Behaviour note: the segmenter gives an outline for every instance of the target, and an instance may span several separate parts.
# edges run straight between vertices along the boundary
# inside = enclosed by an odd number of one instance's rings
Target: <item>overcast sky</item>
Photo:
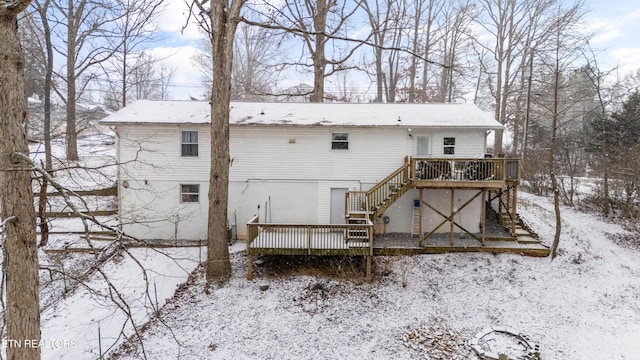
[[[597,33],[591,42],[592,47],[600,52],[599,59],[601,67],[606,70],[618,65],[621,73],[627,73],[640,68],[640,6],[637,0],[589,0],[586,5],[590,10],[585,19],[585,25],[588,29]],[[159,20],[160,29],[165,35],[167,39],[160,46],[152,50],[154,54],[166,59],[166,64],[176,70],[171,91],[174,100],[186,100],[192,97],[201,98],[205,90],[200,84],[200,75],[193,65],[191,59],[202,36],[195,25],[191,24],[183,30],[186,22],[188,10],[184,0],[168,0],[168,7]],[[311,83],[311,79],[303,79],[291,79],[291,83],[303,81]]]

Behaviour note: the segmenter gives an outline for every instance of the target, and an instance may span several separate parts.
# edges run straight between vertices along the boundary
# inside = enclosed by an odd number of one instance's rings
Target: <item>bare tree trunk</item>
[[[424,0],[416,0],[414,3],[414,18],[413,23],[412,46],[412,53],[417,55],[418,51],[419,39],[420,34],[419,30],[423,8]],[[418,60],[416,56],[412,56],[409,71],[409,80],[410,82],[409,87],[408,102],[411,103],[415,102],[416,96],[415,92],[416,88],[415,84]]]
[[[314,29],[316,30],[315,39],[316,46],[312,53],[314,72],[314,86],[312,94],[310,96],[310,102],[323,102],[324,98],[324,89],[325,71],[327,63],[327,59],[325,57],[325,45],[326,41],[324,33],[326,30],[327,18],[329,7],[326,0],[317,0],[316,2],[317,12],[313,16]]]
[[[227,209],[228,199],[228,184],[230,160],[229,151],[229,123],[231,76],[234,37],[238,22],[240,12],[245,0],[232,0],[227,8],[226,1],[212,1],[209,15],[211,20],[211,32],[213,68],[211,114],[212,112],[211,137],[211,169],[208,195],[209,199],[207,258],[206,270],[207,288],[214,282],[223,283],[231,276],[231,266],[230,262],[227,237],[228,219]]]
[[[67,72],[66,77],[67,83],[66,106],[66,150],[67,160],[71,161],[75,161],[79,160],[77,145],[76,120],[76,76],[75,71],[76,45],[74,31],[68,31],[67,36],[67,48],[68,50],[66,62]],[[68,24],[75,24],[74,14],[73,1],[69,1],[68,5],[67,20]]]
[[[437,1],[431,0],[429,2],[427,16],[427,22],[425,32],[424,59],[427,60],[431,57],[432,35],[432,27],[434,19],[437,15],[434,12],[434,6]],[[425,99],[422,101],[426,101],[428,90],[428,84],[429,80],[428,75],[429,64],[428,60],[423,62],[422,85],[422,89],[423,95]]]
[[[382,48],[384,45],[386,35],[389,24],[389,15],[392,2],[391,0],[384,0],[385,7],[383,10],[379,1],[375,0],[363,0],[362,5],[367,15],[372,31],[372,35],[374,43],[374,49],[376,85],[376,95],[375,102],[383,102],[385,92],[384,87],[383,58],[383,52]],[[374,9],[371,8],[370,3],[376,6]]]
[[[20,341],[22,346],[7,346],[7,358],[12,359],[36,360],[41,354],[39,346],[24,346],[24,340],[39,342],[40,337],[39,287],[35,224],[35,213],[31,183],[31,166],[12,154],[17,153],[28,154],[28,147],[24,125],[26,121],[27,111],[24,95],[24,61],[18,37],[17,15],[25,9],[31,1],[16,1],[7,6],[5,2],[0,4],[0,91],[0,133],[2,137],[0,144],[0,201],[2,212],[4,243],[4,265],[7,276],[6,281],[7,300],[6,313],[7,337],[8,341]]]
[[[558,111],[559,107],[560,68],[560,29],[557,33],[555,53],[556,52],[554,79],[553,107],[552,122],[552,134],[549,155],[549,171],[554,199],[555,221],[555,229],[554,240],[551,247],[551,260],[555,259],[559,245],[561,230],[560,196],[555,171],[555,155],[557,144],[557,130],[559,123],[559,115]]]
[[[122,85],[121,103],[123,108],[127,106],[127,101],[128,89],[127,87],[129,79],[128,78],[128,71],[129,69],[127,65],[128,55],[128,51],[123,51],[122,58],[122,72],[121,87]],[[127,49],[127,43],[126,35],[123,40],[123,49]]]
[[[607,138],[603,137],[602,144],[602,148],[603,170],[604,168],[603,177],[603,195],[602,210],[604,217],[608,217],[610,212],[609,186],[609,157],[607,153],[607,144],[606,139]],[[604,118],[603,121],[607,121]]]
[[[43,31],[46,49],[44,49],[46,53],[45,77],[44,84],[44,122],[43,126],[45,151],[45,168],[47,171],[51,171],[53,167],[52,160],[51,137],[51,93],[53,84],[52,80],[53,74],[53,47],[51,37],[51,31],[47,17],[50,1],[47,0],[41,5],[37,3],[38,9],[43,27]]]

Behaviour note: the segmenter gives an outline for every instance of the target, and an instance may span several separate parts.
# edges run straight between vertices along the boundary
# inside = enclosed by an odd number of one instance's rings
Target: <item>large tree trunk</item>
[[[228,6],[225,1],[212,1],[210,12],[212,34],[211,32],[213,68],[211,112],[212,116],[211,133],[211,167],[208,196],[209,200],[207,258],[206,270],[207,288],[214,282],[223,283],[231,276],[231,269],[227,239],[228,217],[227,211],[228,201],[228,184],[230,160],[229,151],[229,123],[231,76],[234,37],[240,10],[245,0],[235,0]]]
[[[0,153],[0,201],[2,212],[4,243],[4,263],[6,274],[6,299],[7,355],[8,359],[19,359],[32,360],[40,358],[40,348],[36,345],[40,338],[39,287],[35,224],[35,211],[32,199],[31,176],[30,165],[20,160],[14,153],[28,154],[28,146],[24,127],[27,111],[24,99],[24,62],[17,31],[17,14],[27,6],[29,1],[17,2],[17,8],[6,9],[4,5],[0,5],[0,69]],[[32,340],[37,342],[33,346],[29,346]],[[27,339],[30,343],[24,344]]]
[[[72,24],[75,24],[73,2],[69,1],[68,6],[67,21],[69,25],[69,29],[67,39],[67,47],[68,51],[67,62],[67,92],[66,115],[66,143],[67,160],[71,161],[75,161],[79,160],[77,145],[76,120],[76,76],[75,72],[76,44],[74,35],[76,31],[71,31]]]
[[[559,125],[559,98],[560,76],[560,56],[559,52],[560,46],[560,34],[558,31],[556,41],[556,61],[554,77],[554,81],[552,125],[552,134],[549,155],[549,166],[550,176],[554,200],[555,226],[554,240],[551,246],[551,259],[553,260],[557,255],[561,232],[560,196],[555,171],[555,156],[557,144],[557,129]]]
[[[313,15],[314,28],[316,32],[315,37],[315,50],[312,54],[314,69],[314,88],[310,98],[310,102],[323,102],[324,98],[324,84],[327,61],[325,57],[325,45],[326,39],[324,33],[326,31],[327,15],[328,17],[329,6],[325,0],[318,0],[316,3],[317,9],[317,13]]]

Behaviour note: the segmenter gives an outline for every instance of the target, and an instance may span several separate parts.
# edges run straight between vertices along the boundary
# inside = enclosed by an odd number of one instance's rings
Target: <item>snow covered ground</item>
[[[241,252],[233,255],[233,277],[226,285],[207,294],[203,293],[203,274],[199,271],[190,284],[162,309],[162,322],[154,321],[144,332],[144,352],[149,359],[404,359],[428,358],[423,352],[405,347],[404,334],[416,328],[427,328],[435,323],[442,324],[453,334],[469,339],[484,328],[500,326],[516,329],[540,344],[542,359],[640,359],[640,271],[639,250],[619,247],[610,239],[611,235],[625,233],[621,227],[603,221],[595,216],[564,208],[560,256],[552,262],[546,258],[531,258],[510,254],[499,255],[472,253],[376,258],[374,281],[368,285],[357,277],[315,274],[288,275],[270,267],[269,260],[259,269],[254,281],[246,281],[246,256]],[[554,235],[551,200],[527,194],[521,194],[521,212],[548,245]],[[143,350],[139,345],[122,352],[121,359],[142,359]],[[269,285],[268,291],[260,291],[260,285]],[[403,273],[406,273],[406,287],[402,286]]]
[[[178,285],[186,281],[188,274],[194,270],[199,261],[199,248],[172,248],[166,249],[134,248],[128,250],[130,254],[124,254],[106,263],[102,268],[102,273],[96,272],[77,290],[67,297],[50,307],[41,314],[42,321],[41,330],[44,343],[42,359],[96,359],[105,354],[126,337],[134,334],[133,325],[140,328],[152,316],[157,308],[163,306],[167,298],[172,297]]]
[[[41,270],[43,314],[42,319],[43,359],[95,359],[105,352],[110,358],[129,359],[196,359],[398,359],[435,358],[407,339],[407,333],[447,332],[451,338],[468,340],[486,327],[505,327],[518,330],[540,345],[542,359],[640,359],[640,246],[627,246],[635,240],[615,243],[625,231],[621,227],[589,214],[563,207],[563,227],[560,256],[554,261],[508,254],[499,255],[472,253],[375,258],[373,284],[364,283],[362,267],[353,275],[351,262],[326,258],[319,261],[337,268],[329,274],[315,263],[286,259],[291,265],[267,257],[263,266],[256,266],[254,281],[246,281],[246,259],[241,242],[232,247],[233,276],[226,285],[205,294],[202,268],[196,267],[205,254],[200,248],[176,248],[159,251],[141,248],[110,258],[101,268],[127,305],[111,292],[101,273],[93,272],[81,286],[63,296],[63,282],[59,273]],[[521,193],[519,211],[548,246],[553,238],[553,213],[550,199]],[[41,253],[41,265],[74,274],[82,274],[96,261],[92,254],[81,253]],[[112,163],[112,146],[108,136],[87,140],[82,164],[97,165]],[[58,177],[66,185],[82,190],[89,180],[97,185],[112,183],[114,170],[108,167],[99,169],[94,176]],[[48,249],[83,243],[78,234],[52,235]],[[134,333],[130,320],[118,303],[131,314],[142,335],[144,347],[134,341],[129,347],[122,344]],[[81,230],[75,219],[58,219],[53,226],[62,230]],[[454,347],[448,358],[468,359],[471,355],[468,348]],[[155,317],[155,308],[161,307],[160,318]]]

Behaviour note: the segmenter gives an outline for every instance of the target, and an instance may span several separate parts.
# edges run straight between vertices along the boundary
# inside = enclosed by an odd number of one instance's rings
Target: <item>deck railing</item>
[[[346,193],[346,200],[345,207],[346,215],[357,213],[366,213],[366,217],[370,219],[370,215],[375,214],[377,210],[382,210],[385,203],[393,197],[402,195],[410,181],[410,165],[409,158],[406,158],[405,163],[399,168],[367,191],[350,191]]]
[[[465,159],[439,158],[412,158],[410,173],[414,180],[419,181],[449,181],[453,182],[460,181],[518,181],[520,177],[520,172],[519,159],[469,158]]]
[[[410,179],[409,168],[410,170],[410,163],[406,160],[404,164],[384,179],[367,191],[368,203],[373,207],[379,206],[379,205],[384,203],[387,199],[408,183]]]
[[[370,220],[363,224],[296,224],[260,223],[257,216],[247,223],[248,232],[247,251],[254,254],[268,254],[293,255],[300,254],[317,255],[334,253],[348,255],[371,255],[373,247],[373,224]]]
[[[346,215],[353,213],[366,213],[370,211],[368,204],[367,191],[348,191],[345,198],[346,200],[345,207]]]

